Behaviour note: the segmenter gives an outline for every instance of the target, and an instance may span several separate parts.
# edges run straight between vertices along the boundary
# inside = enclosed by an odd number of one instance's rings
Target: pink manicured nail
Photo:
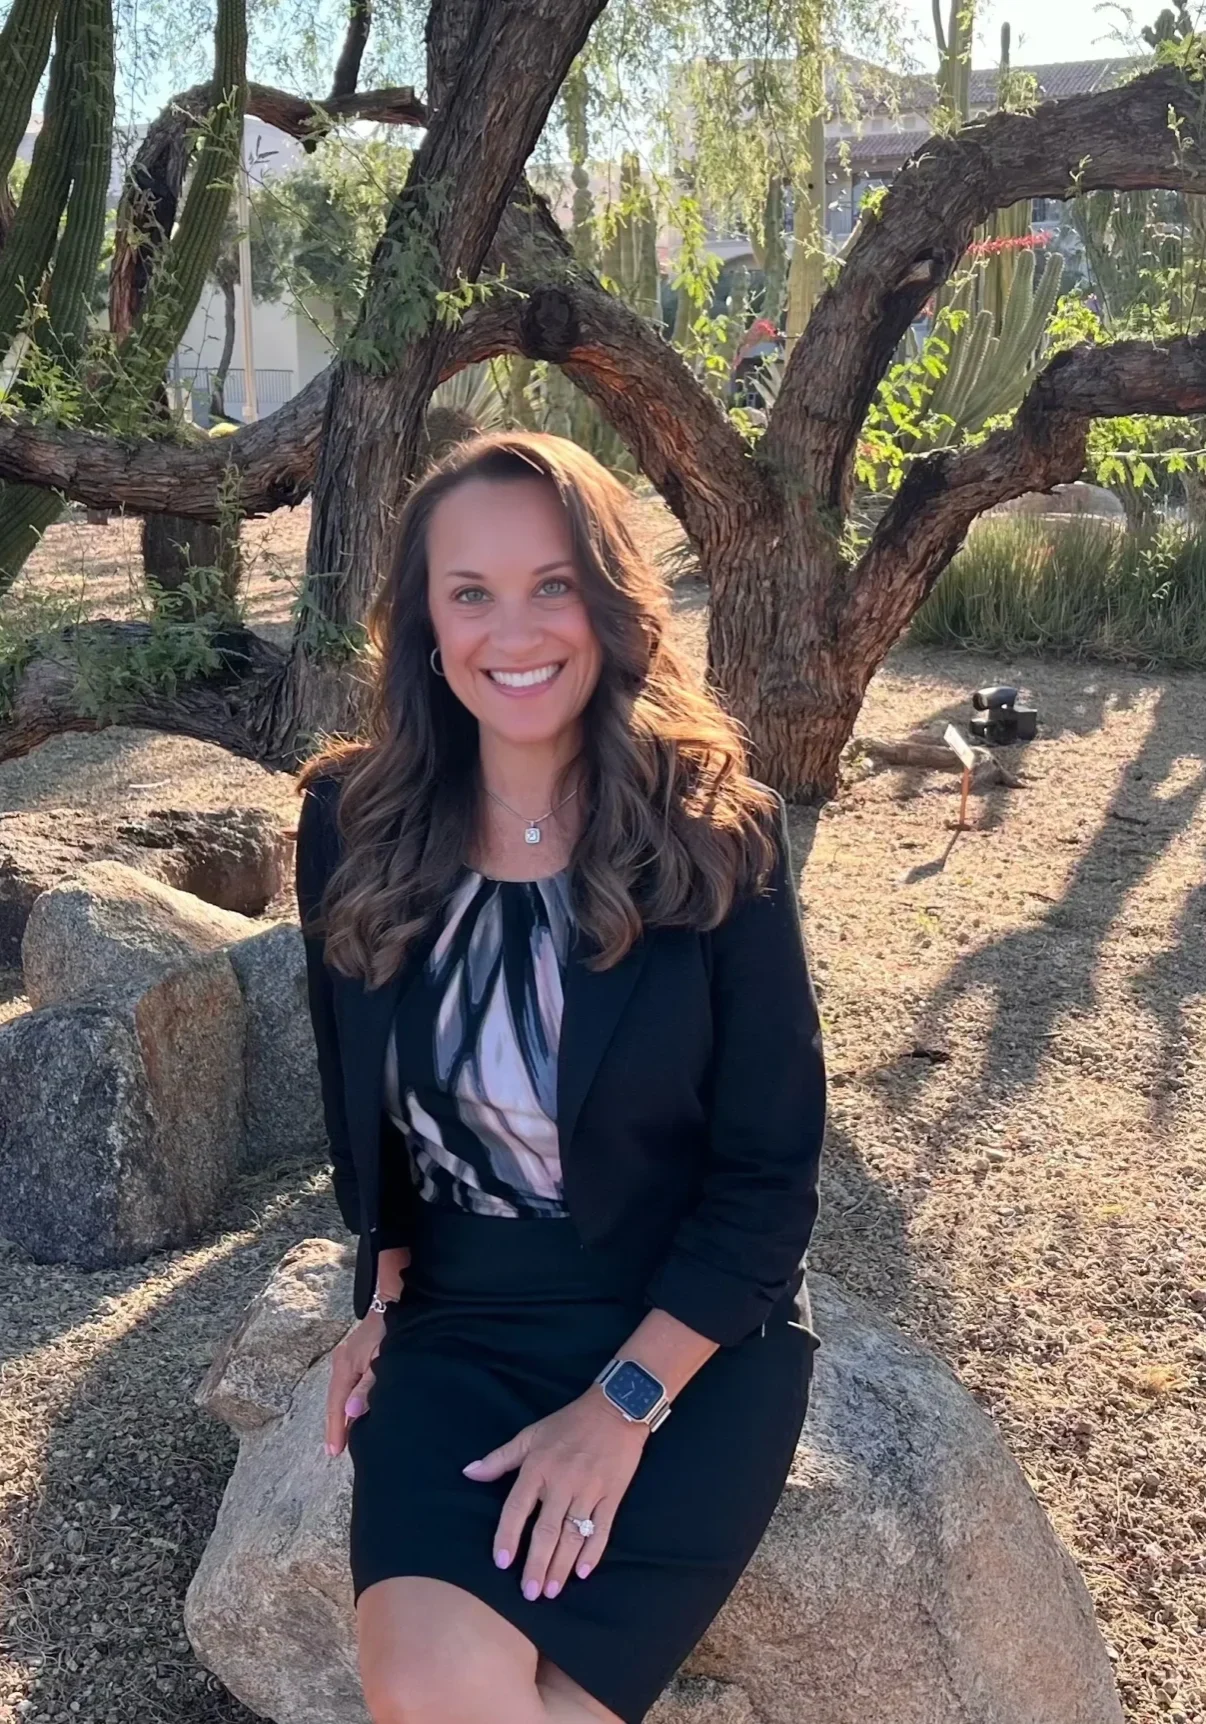
[[[555,1598],[561,1590],[561,1586],[558,1581],[552,1580],[546,1585],[545,1594],[546,1598],[551,1599]]]
[[[336,1455],[337,1451],[334,1445],[330,1443],[325,1443],[324,1446],[326,1455],[332,1458]]]
[[[533,1601],[539,1597],[541,1589],[539,1583],[534,1580],[529,1580],[524,1582],[522,1590],[526,1600]]]
[[[580,1563],[576,1570],[578,1578],[585,1580],[592,1571],[592,1565],[588,1563]]]
[[[510,1553],[504,1549],[496,1552],[494,1559],[497,1567],[504,1569],[509,1566],[511,1559]]]
[[[482,1460],[474,1460],[466,1465],[463,1469],[464,1474],[470,1474],[480,1469],[483,1464]]]
[[[348,1418],[355,1418],[361,1416],[365,1410],[365,1401],[358,1396],[352,1396],[345,1405],[345,1413]]]

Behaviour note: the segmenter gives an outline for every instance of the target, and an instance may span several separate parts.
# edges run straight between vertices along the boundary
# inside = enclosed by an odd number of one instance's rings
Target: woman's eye
[[[489,596],[483,587],[467,587],[458,590],[454,596],[456,603],[476,603]]]
[[[540,592],[549,596],[559,597],[564,596],[572,591],[572,584],[563,577],[551,577],[541,584]]]

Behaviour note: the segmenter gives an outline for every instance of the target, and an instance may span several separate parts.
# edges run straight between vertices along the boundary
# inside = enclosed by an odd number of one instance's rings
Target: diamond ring
[[[583,1539],[589,1539],[595,1533],[595,1524],[590,1517],[579,1518],[572,1515],[567,1515],[566,1520],[567,1524],[571,1524]]]

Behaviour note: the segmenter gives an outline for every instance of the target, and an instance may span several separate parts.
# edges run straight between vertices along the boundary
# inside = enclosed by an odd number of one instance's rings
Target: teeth
[[[517,688],[531,687],[551,680],[557,673],[561,666],[554,664],[535,670],[524,672],[506,672],[497,670],[488,672],[491,679],[503,686]]]

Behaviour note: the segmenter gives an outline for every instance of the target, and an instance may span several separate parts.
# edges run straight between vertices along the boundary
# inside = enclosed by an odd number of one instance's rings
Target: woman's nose
[[[500,650],[516,655],[530,651],[539,645],[543,631],[541,620],[526,603],[498,605],[492,618],[491,644]]]

